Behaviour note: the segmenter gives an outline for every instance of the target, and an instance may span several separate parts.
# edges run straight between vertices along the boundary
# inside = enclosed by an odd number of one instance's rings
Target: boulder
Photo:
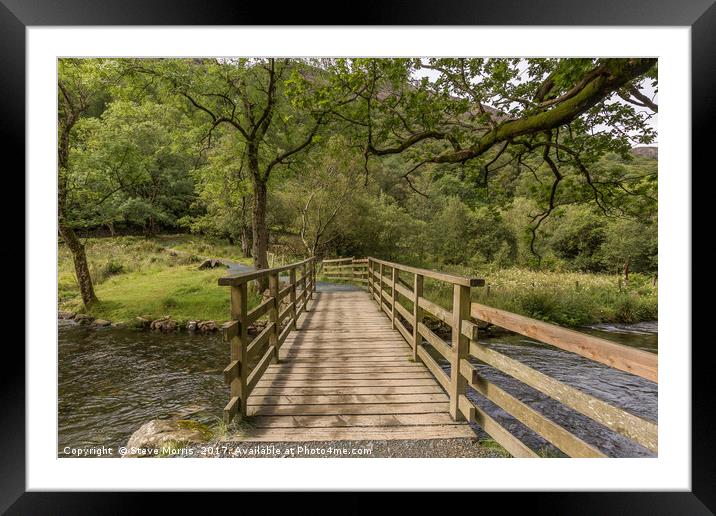
[[[135,318],[135,326],[142,329],[147,329],[149,328],[151,324],[151,320],[149,318],[140,316]]]
[[[175,446],[183,443],[196,442],[206,442],[212,434],[206,426],[191,420],[181,420],[173,419],[167,420],[153,419],[143,425],[131,435],[127,444],[127,451],[121,456],[126,457],[157,456],[156,450],[160,450],[164,446]]]
[[[216,322],[211,320],[206,321],[200,321],[197,326],[198,330],[203,333],[210,333],[214,332],[218,330],[218,326]]]
[[[91,324],[94,319],[93,317],[86,314],[76,314],[74,318],[74,320],[80,324],[86,325]]]
[[[229,267],[226,265],[221,261],[217,259],[205,259],[198,267],[198,269],[210,269],[221,267]]]
[[[199,321],[188,321],[186,325],[186,330],[190,332],[194,332],[197,331]]]
[[[73,319],[74,319],[76,314],[74,312],[66,311],[58,311],[58,319],[66,320]]]
[[[107,320],[101,319],[96,319],[93,323],[95,326],[100,327],[106,327],[111,325],[111,322]]]

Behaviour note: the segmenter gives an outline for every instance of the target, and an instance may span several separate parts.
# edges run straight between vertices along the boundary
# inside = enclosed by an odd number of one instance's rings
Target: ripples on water
[[[228,362],[229,350],[219,334],[205,335],[148,333],[125,329],[92,329],[61,321],[59,336],[59,425],[58,449],[98,445],[121,447],[138,427],[152,418],[185,417],[208,423],[219,421],[229,392],[223,382],[222,370]],[[557,379],[642,417],[657,421],[657,386],[652,382],[615,370],[573,354],[517,336],[505,335],[482,341],[501,352]],[[476,363],[478,370],[485,377],[611,456],[628,457],[653,456],[651,452],[492,368]],[[641,323],[637,325],[600,325],[584,329],[589,333],[654,352],[657,348],[656,323]],[[546,442],[499,408],[475,393],[469,396],[509,430],[534,449],[549,448]]]

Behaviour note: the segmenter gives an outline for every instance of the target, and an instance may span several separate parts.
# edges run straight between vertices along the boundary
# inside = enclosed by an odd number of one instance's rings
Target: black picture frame
[[[140,25],[281,25],[285,24],[344,25],[349,21],[357,25],[462,25],[691,26],[692,61],[692,144],[693,170],[701,163],[707,171],[713,168],[707,156],[713,144],[711,127],[716,103],[716,7],[713,0],[596,0],[577,2],[566,0],[444,0],[438,3],[427,0],[395,1],[367,4],[338,17],[335,3],[285,3],[278,8],[261,2],[169,0],[35,0],[0,0],[0,101],[3,122],[0,126],[0,143],[21,159],[18,168],[24,163],[25,135],[25,31],[27,26]],[[649,492],[529,493],[530,512],[534,514],[713,514],[716,509],[716,456],[711,424],[715,404],[711,395],[708,353],[709,343],[692,347],[692,490],[688,492]],[[135,493],[25,492],[25,356],[14,341],[15,357],[6,356],[1,388],[3,423],[0,427],[2,458],[0,462],[0,510],[13,514],[88,514],[134,512],[147,504]],[[166,511],[186,506],[188,498],[171,492],[161,503]],[[352,494],[343,499],[341,506],[358,510],[362,504],[351,503]],[[486,496],[506,498],[504,493],[481,493],[482,505]],[[511,503],[520,502],[524,494],[511,493]],[[415,496],[411,503],[422,504],[422,496]],[[5,352],[13,352],[8,338]],[[301,502],[302,497],[294,496],[293,503]]]

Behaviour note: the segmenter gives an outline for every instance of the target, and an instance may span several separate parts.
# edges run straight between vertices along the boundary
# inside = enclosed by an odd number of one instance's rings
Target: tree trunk
[[[252,249],[254,264],[256,270],[264,269],[268,268],[268,229],[266,220],[267,184],[257,179],[254,183],[254,201],[252,209],[253,242]],[[268,279],[264,278],[258,283],[262,292],[268,287]]]
[[[72,228],[60,225],[59,230],[64,241],[72,253],[76,276],[84,306],[88,308],[98,300],[95,294],[86,258],[85,247],[80,241]]]
[[[624,264],[623,268],[623,272],[624,282],[628,284],[629,278],[630,259],[629,261],[629,258]]]
[[[241,246],[243,257],[248,258],[252,256],[251,248],[251,244],[250,227],[244,224],[243,223],[241,230]]]

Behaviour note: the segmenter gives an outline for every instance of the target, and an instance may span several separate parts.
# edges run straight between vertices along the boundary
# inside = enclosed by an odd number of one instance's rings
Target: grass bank
[[[113,322],[132,323],[139,316],[155,319],[167,315],[180,322],[192,319],[226,321],[229,316],[229,295],[227,289],[218,286],[217,279],[227,273],[224,268],[199,270],[198,265],[204,256],[226,258],[249,263],[247,259],[239,259],[240,250],[210,239],[191,235],[173,235],[150,238],[128,236],[111,238],[90,238],[85,241],[87,256],[99,303],[86,311],[82,305],[75,277],[71,254],[65,246],[59,245],[58,262],[58,291],[59,309],[83,313]],[[169,248],[180,252],[171,252]]]
[[[649,276],[632,273],[628,283],[621,281],[618,275],[566,272],[536,271],[518,268],[499,269],[476,271],[465,268],[451,268],[453,273],[484,278],[487,286],[472,289],[472,301],[564,326],[578,326],[603,322],[631,323],[658,319],[658,289]],[[452,302],[452,289],[444,283],[426,280],[425,287],[426,297],[449,309]]]

